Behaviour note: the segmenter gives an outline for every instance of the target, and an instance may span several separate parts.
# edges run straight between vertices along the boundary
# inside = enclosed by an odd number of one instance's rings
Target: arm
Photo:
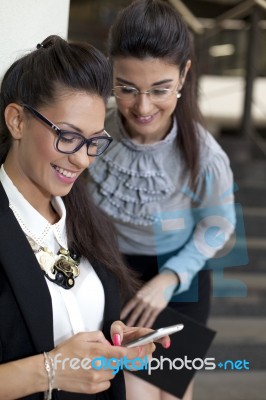
[[[179,220],[183,218],[185,231],[181,230],[176,231],[177,239],[182,243],[184,237],[188,237],[187,241],[181,248],[176,255],[167,260],[160,270],[159,274],[143,286],[131,300],[127,303],[122,312],[121,318],[126,318],[129,314],[128,325],[151,326],[158,315],[167,305],[173,294],[179,294],[189,289],[192,280],[198,272],[205,266],[206,261],[213,257],[224,245],[228,240],[234,229],[235,223],[235,215],[233,189],[233,178],[227,157],[218,155],[205,169],[198,180],[197,190],[193,193],[188,190],[186,194],[196,203],[197,207],[191,209],[172,211],[173,221],[177,215]]]
[[[29,395],[33,393],[42,392],[48,389],[48,385],[47,374],[44,367],[44,358],[42,354],[34,356],[0,365],[0,398],[7,400],[15,399]]]
[[[53,388],[59,388],[71,392],[84,393],[88,394],[101,392],[109,388],[110,382],[114,377],[111,371],[88,369],[80,368],[76,369],[71,366],[70,359],[81,360],[84,358],[91,358],[108,355],[112,356],[116,356],[116,351],[105,338],[102,332],[98,331],[97,332],[81,333],[75,335],[58,346],[49,352],[50,356],[54,361],[54,379]],[[49,391],[49,383],[48,374],[44,363],[45,359],[43,353],[35,356],[29,357],[0,365],[0,399],[13,400],[35,393]],[[57,354],[57,362],[54,358]]]
[[[207,261],[215,256],[217,252],[225,246],[234,230],[236,220],[235,213],[233,189],[233,179],[232,172],[226,158],[220,158],[219,156],[215,162],[207,167],[199,180],[197,190],[194,196],[198,202],[198,206],[193,211],[193,215],[194,225],[189,239],[183,248],[173,257],[168,260],[164,265],[161,270],[162,271],[167,268],[177,273],[180,278],[180,285],[174,294],[179,294],[189,289],[192,280],[195,276],[205,265]]]
[[[90,366],[90,362],[95,358],[118,359],[125,357],[130,360],[150,354],[154,351],[155,347],[153,343],[131,349],[123,347],[112,346],[105,338],[102,332],[98,331],[94,332],[88,332],[78,333],[49,352],[49,355],[53,361],[55,374],[53,388],[59,388],[68,392],[72,392],[90,394],[98,393],[107,390],[110,386],[110,382],[115,376],[112,369],[96,369]],[[13,400],[35,393],[47,391],[49,386],[48,381],[48,376],[44,364],[44,354],[38,355],[0,365],[0,399]],[[134,339],[150,331],[146,329],[130,328],[126,327],[122,322],[116,321],[111,328],[111,334],[113,338],[115,334],[120,336],[122,342],[124,337],[126,341]],[[159,340],[163,345],[167,344],[168,336]],[[81,363],[87,359],[87,363]]]

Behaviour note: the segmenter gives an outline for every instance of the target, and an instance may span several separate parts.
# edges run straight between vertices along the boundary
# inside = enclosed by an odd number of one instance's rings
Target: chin
[[[72,186],[64,189],[58,190],[58,188],[51,193],[52,196],[55,197],[60,196],[58,197],[63,197],[69,194],[72,189],[73,184]]]

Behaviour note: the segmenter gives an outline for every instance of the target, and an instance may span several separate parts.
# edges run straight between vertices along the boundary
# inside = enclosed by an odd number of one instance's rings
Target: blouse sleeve
[[[205,265],[206,261],[214,257],[216,253],[224,247],[234,230],[236,221],[235,213],[234,198],[233,176],[227,156],[223,152],[216,154],[202,167],[195,191],[190,193],[193,198],[195,207],[191,210],[193,218],[193,223],[192,232],[188,240],[175,256],[171,257],[162,267],[160,273],[165,269],[169,269],[177,273],[180,279],[180,284],[174,294],[179,294],[189,289],[192,280],[195,276]]]

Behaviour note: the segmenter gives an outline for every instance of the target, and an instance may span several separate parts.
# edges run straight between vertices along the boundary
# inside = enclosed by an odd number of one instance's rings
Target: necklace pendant
[[[68,249],[60,248],[60,249],[57,255],[51,252],[48,247],[43,247],[38,245],[34,240],[27,236],[30,245],[35,254],[41,268],[44,274],[49,280],[66,289],[70,289],[74,286],[75,282],[75,278],[79,276],[80,270],[78,266],[80,262],[80,257],[71,253]]]
[[[54,269],[56,277],[56,283],[65,288],[65,289],[69,289],[73,287],[75,283],[75,279],[79,274],[78,262],[74,261],[69,255],[63,255],[62,249],[60,249],[59,254],[59,258],[54,264]],[[66,254],[70,254],[68,250],[64,252]]]

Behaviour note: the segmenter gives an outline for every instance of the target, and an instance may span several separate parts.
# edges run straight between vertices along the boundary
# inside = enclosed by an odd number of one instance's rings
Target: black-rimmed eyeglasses
[[[57,150],[61,153],[68,154],[72,154],[76,152],[81,149],[84,144],[86,144],[88,156],[99,156],[106,150],[113,140],[109,134],[104,130],[94,137],[88,139],[76,132],[66,131],[68,130],[62,130],[39,112],[32,107],[26,104],[20,104],[31,113],[38,119],[54,130],[57,135],[57,137],[55,145]]]

